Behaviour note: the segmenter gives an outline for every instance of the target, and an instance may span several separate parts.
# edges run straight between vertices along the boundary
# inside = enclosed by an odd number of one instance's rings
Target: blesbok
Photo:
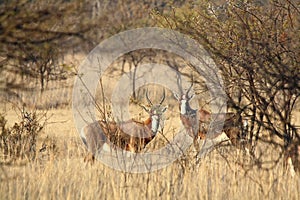
[[[95,155],[98,151],[105,150],[109,148],[113,148],[118,147],[126,151],[137,152],[142,151],[149,142],[153,140],[156,135],[158,131],[160,126],[162,127],[162,117],[163,113],[167,110],[167,106],[161,106],[165,99],[165,89],[163,95],[159,103],[160,104],[153,104],[149,98],[147,90],[146,95],[147,100],[151,107],[148,110],[145,106],[139,105],[150,115],[144,122],[140,122],[132,120],[122,122],[118,123],[111,121],[100,120],[87,125],[81,129],[81,137],[89,152],[84,161],[94,161]],[[127,133],[134,132],[138,137],[131,136]]]
[[[184,93],[181,85],[181,81],[180,77],[177,77],[177,82],[181,94],[179,95],[175,93],[173,94],[179,103],[180,114],[180,118],[183,125],[187,131],[190,136],[194,139],[194,146],[197,151],[199,150],[198,138],[203,139],[207,138],[208,128],[213,119],[217,125],[218,121],[225,122],[223,126],[222,131],[218,132],[211,132],[214,134],[210,137],[214,138],[220,135],[224,132],[234,146],[241,147],[245,142],[247,126],[248,126],[247,121],[243,121],[241,115],[239,114],[229,112],[227,113],[220,113],[214,114],[207,111],[203,109],[196,110],[191,108],[189,103],[191,99],[192,99],[194,95],[188,95],[193,85],[193,80],[191,85],[185,93]]]

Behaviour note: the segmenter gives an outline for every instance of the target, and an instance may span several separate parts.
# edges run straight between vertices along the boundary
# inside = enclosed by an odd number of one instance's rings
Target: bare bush
[[[299,64],[300,60],[299,53],[299,27],[300,9],[294,1],[271,1],[267,4],[262,5],[251,3],[237,3],[229,0],[224,6],[216,7],[207,2],[203,2],[196,6],[188,4],[170,14],[162,15],[157,13],[153,15],[162,26],[172,28],[189,35],[203,45],[205,49],[209,51],[222,73],[225,83],[225,88],[228,99],[228,107],[232,110],[239,112],[249,119],[249,140],[253,144],[252,151],[254,152],[258,141],[281,147],[282,151],[279,157],[294,143],[299,143],[300,137],[299,130],[292,118],[296,103],[300,95],[299,75],[300,71]]]
[[[25,112],[24,109],[21,113],[21,120],[19,123],[15,123],[11,128],[6,126],[7,121],[4,115],[0,115],[0,125],[1,129],[0,140],[0,148],[4,160],[30,159],[31,160],[35,158],[37,152],[36,147],[37,139],[40,133],[44,126],[44,124],[35,112],[31,113]]]

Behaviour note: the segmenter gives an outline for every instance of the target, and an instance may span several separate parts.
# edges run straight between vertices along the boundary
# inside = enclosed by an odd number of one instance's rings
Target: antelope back
[[[199,109],[199,113],[198,111],[199,115],[199,118],[200,122],[209,123],[211,119],[211,113],[203,109]]]

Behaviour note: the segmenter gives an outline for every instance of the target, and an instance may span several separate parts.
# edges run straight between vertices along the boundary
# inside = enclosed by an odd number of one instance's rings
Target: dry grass
[[[71,109],[61,109],[59,110],[49,110],[48,114],[53,115],[50,119],[44,133],[43,137],[48,136],[55,139],[57,150],[49,153],[50,154],[40,153],[36,161],[29,164],[16,164],[8,166],[1,165],[0,199],[115,199],[218,199],[300,199],[299,193],[300,183],[299,176],[292,177],[286,173],[282,165],[278,165],[273,169],[269,171],[265,171],[254,168],[247,173],[238,165],[232,162],[236,157],[240,157],[239,150],[229,147],[223,147],[233,151],[233,156],[228,157],[230,161],[224,159],[218,151],[215,151],[210,154],[197,166],[193,165],[191,158],[185,166],[183,160],[174,162],[173,164],[161,170],[146,174],[133,174],[116,171],[98,162],[92,166],[88,165],[83,162],[83,156],[86,152],[74,127]],[[12,119],[15,117],[13,111],[8,111],[7,116]]]
[[[240,151],[231,147],[223,147],[211,153],[196,166],[191,156],[177,161],[162,170],[144,174],[133,174],[117,171],[105,166],[101,162],[97,162],[92,166],[83,162],[83,158],[87,153],[74,126],[74,121],[70,105],[71,89],[63,89],[58,86],[58,90],[52,90],[47,97],[43,96],[40,103],[36,103],[35,95],[30,94],[23,99],[29,99],[28,105],[38,105],[42,108],[56,108],[47,110],[47,116],[50,117],[37,144],[37,149],[41,149],[45,142],[49,145],[55,143],[55,148],[39,152],[35,161],[30,163],[18,162],[11,164],[0,163],[0,199],[127,199],[245,199],[300,199],[300,175],[292,177],[286,171],[281,163],[270,170],[264,170],[254,167],[248,172],[237,163],[244,158]],[[177,106],[169,107],[166,116],[167,121],[165,131],[169,133],[168,137],[172,137],[176,130],[179,120]],[[12,125],[19,120],[16,112],[9,106],[4,105],[0,110],[5,112],[8,125]],[[266,159],[270,159],[276,155],[276,151],[268,150]],[[167,91],[167,101],[171,101],[171,92]],[[58,108],[54,105],[60,105],[65,101],[67,106]],[[164,139],[160,137],[156,139],[160,146]],[[158,148],[155,144],[149,143],[149,147]],[[294,119],[299,123],[299,116]],[[138,115],[133,117],[144,119]],[[174,102],[168,103],[175,106]],[[267,151],[262,147],[261,151]],[[138,111],[131,114],[141,113]],[[131,108],[134,110],[139,108]]]

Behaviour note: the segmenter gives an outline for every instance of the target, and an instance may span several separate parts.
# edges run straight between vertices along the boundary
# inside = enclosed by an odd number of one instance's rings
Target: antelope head
[[[193,79],[192,77],[192,82],[190,86],[186,92],[183,91],[181,80],[181,76],[177,74],[177,83],[180,93],[181,94],[173,93],[175,98],[176,98],[179,103],[180,113],[184,115],[188,114],[192,109],[190,107],[189,102],[194,96],[194,94],[190,95],[189,93],[193,85]]]
[[[162,129],[163,127],[162,120],[162,116],[165,111],[167,110],[168,106],[163,106],[162,103],[164,102],[165,98],[165,90],[163,90],[163,95],[159,103],[157,104],[153,104],[149,97],[148,93],[148,89],[146,93],[146,98],[150,106],[151,106],[150,109],[149,109],[142,105],[139,105],[149,114],[150,118],[149,118],[151,121],[150,125],[151,131],[156,134],[160,125]]]

